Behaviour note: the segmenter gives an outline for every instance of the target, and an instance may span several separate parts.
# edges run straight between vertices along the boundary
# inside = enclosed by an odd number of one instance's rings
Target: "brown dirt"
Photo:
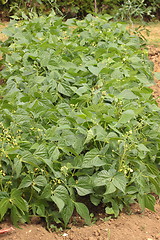
[[[0,234],[0,240],[60,240],[160,240],[160,202],[157,202],[155,209],[157,211],[153,212],[145,210],[142,214],[137,203],[131,206],[132,212],[129,216],[125,213],[121,213],[117,219],[111,219],[107,221],[99,220],[97,223],[90,226],[86,226],[80,227],[79,222],[81,226],[82,221],[77,217],[74,221],[74,223],[76,219],[77,225],[69,225],[70,229],[62,231],[50,233],[39,222],[32,221],[32,224],[27,224],[21,225],[21,228],[15,228],[15,230],[10,232],[11,233]],[[160,33],[160,25],[154,25],[150,27],[151,32],[149,40],[149,54],[150,58],[154,63],[154,71],[160,72],[160,35],[157,34]],[[155,84],[152,88],[154,92],[153,94],[156,99],[160,94],[160,81],[155,80]],[[3,229],[10,227],[12,225],[8,223],[10,222],[0,223],[0,228]],[[0,39],[4,41],[7,37],[0,33]],[[0,30],[7,25],[5,22],[0,28]],[[159,104],[160,106],[160,100],[157,100]]]
[[[149,45],[149,55],[152,62],[153,60],[154,66],[154,72],[158,72],[160,73],[160,45],[159,46],[159,47],[157,47],[153,45]],[[154,97],[158,103],[158,104],[160,108],[160,80],[155,79],[155,85],[154,85],[151,87],[153,91],[153,95]],[[160,32],[160,27],[159,29],[159,34]],[[160,43],[160,42],[159,40],[159,45]]]
[[[8,22],[0,22],[0,39],[1,41],[5,41],[7,38],[5,34],[1,33],[1,32],[3,29],[4,28],[7,26]]]
[[[155,208],[156,212],[152,212],[146,209],[142,214],[137,204],[132,204],[132,214],[128,215],[122,212],[117,219],[111,219],[108,221],[99,220],[97,223],[90,226],[77,227],[77,226],[70,225],[71,229],[57,232],[50,233],[40,224],[29,224],[21,225],[21,229],[16,228],[15,230],[11,232],[0,236],[0,240],[32,240],[30,239],[39,240],[160,240],[160,205],[158,202]],[[0,225],[1,229],[7,228],[11,226],[7,222]]]

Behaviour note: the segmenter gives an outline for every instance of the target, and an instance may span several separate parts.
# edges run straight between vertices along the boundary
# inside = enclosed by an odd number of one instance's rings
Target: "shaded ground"
[[[76,225],[69,225],[70,229],[62,232],[55,233],[49,233],[40,223],[36,224],[34,220],[31,224],[21,225],[21,229],[15,228],[15,230],[9,233],[4,234],[0,234],[0,240],[60,240],[160,240],[160,203],[158,200],[155,208],[156,212],[152,212],[146,209],[142,214],[137,204],[132,205],[132,210],[130,215],[124,214],[126,213],[121,213],[118,219],[112,219],[108,221],[100,220],[97,223],[90,226],[82,226],[82,222],[79,217],[75,217],[72,222]],[[148,38],[149,44],[148,46],[149,50],[149,55],[150,59],[154,62],[154,72],[160,72],[160,24],[154,24],[147,28],[151,31],[150,37]],[[154,92],[153,94],[156,99],[160,94],[160,81],[155,80],[155,84],[152,88]],[[4,229],[12,226],[8,222],[0,224],[0,229]],[[0,33],[0,40],[5,40],[6,36]],[[0,27],[0,32],[3,27],[5,27],[7,23],[3,23]],[[157,100],[160,107],[160,99]]]

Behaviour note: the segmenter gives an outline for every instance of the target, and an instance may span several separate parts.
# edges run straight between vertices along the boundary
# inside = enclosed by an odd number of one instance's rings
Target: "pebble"
[[[94,233],[95,236],[100,236],[100,230],[95,230]]]

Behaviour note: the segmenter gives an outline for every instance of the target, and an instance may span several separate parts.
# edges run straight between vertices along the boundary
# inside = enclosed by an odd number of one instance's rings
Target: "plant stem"
[[[94,10],[96,14],[97,12],[97,0],[94,0]]]

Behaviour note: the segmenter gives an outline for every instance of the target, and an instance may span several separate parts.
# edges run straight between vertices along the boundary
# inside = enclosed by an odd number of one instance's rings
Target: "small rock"
[[[96,237],[99,236],[100,236],[100,231],[98,230],[96,230],[95,229],[94,234]]]
[[[66,237],[69,235],[66,233],[65,233],[61,236]]]

